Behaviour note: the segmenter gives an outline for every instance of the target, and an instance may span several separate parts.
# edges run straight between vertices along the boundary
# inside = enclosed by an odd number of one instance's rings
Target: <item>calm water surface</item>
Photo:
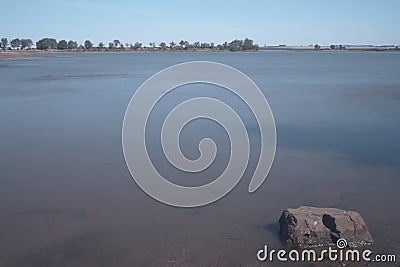
[[[255,254],[265,244],[272,248],[280,249],[277,222],[283,209],[305,205],[340,208],[359,211],[366,221],[376,242],[373,251],[400,255],[399,209],[400,169],[400,53],[333,53],[261,52],[257,53],[151,53],[69,54],[3,61],[0,64],[0,266],[259,266]],[[266,96],[275,116],[278,138],[276,159],[267,180],[255,194],[247,194],[247,188],[257,160],[258,130],[248,107],[219,87],[190,86],[167,95],[152,116],[149,150],[163,173],[175,182],[189,185],[208,183],[225,168],[229,154],[229,145],[226,134],[220,126],[207,120],[198,120],[184,128],[181,138],[183,152],[190,158],[196,158],[198,141],[209,136],[217,141],[219,151],[215,164],[191,180],[170,167],[160,152],[158,132],[160,124],[170,108],[187,98],[203,95],[215,97],[230,104],[246,119],[252,146],[251,160],[242,181],[230,194],[212,205],[194,209],[182,209],[164,205],[147,196],[133,181],[125,165],[121,143],[121,131],[124,112],[136,88],[153,74],[173,64],[195,60],[208,60],[228,64],[242,71],[257,83]]]

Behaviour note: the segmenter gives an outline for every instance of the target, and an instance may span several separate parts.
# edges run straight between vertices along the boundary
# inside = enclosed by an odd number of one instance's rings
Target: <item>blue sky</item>
[[[116,38],[125,43],[139,41],[144,43],[153,42],[187,40],[191,42],[200,41],[218,43],[235,39],[248,37],[261,45],[283,44],[304,45],[319,43],[323,45],[336,44],[400,44],[400,21],[398,13],[400,9],[400,1],[396,0],[375,1],[335,0],[289,0],[211,1],[205,0],[187,1],[135,1],[121,0],[115,1],[73,0],[57,1],[59,0],[10,1],[0,0],[2,23],[0,30],[0,37],[15,38],[30,38],[35,41],[43,37],[53,37],[57,39],[71,39],[82,43],[87,39],[92,40],[96,45],[101,41],[107,44]]]

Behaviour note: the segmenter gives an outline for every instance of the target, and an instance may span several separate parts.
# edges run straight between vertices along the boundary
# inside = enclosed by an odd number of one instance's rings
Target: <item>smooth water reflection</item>
[[[162,53],[70,54],[4,61],[0,61],[0,212],[0,266],[210,266],[258,265],[255,254],[265,243],[274,248],[280,248],[277,221],[284,208],[305,205],[335,207],[359,211],[366,221],[376,242],[374,251],[384,253],[400,254],[400,235],[397,229],[400,216],[398,212],[400,157],[400,53],[255,53]],[[222,100],[229,102],[249,120],[246,126],[251,136],[253,148],[249,169],[238,186],[222,200],[203,208],[185,209],[166,206],[154,200],[141,191],[129,175],[122,155],[121,130],[125,109],[135,89],[151,75],[170,65],[192,60],[208,60],[228,64],[242,71],[257,83],[266,96],[275,116],[278,138],[276,159],[268,179],[256,193],[248,194],[247,189],[257,157],[257,129],[246,107],[230,95],[208,88],[193,87],[189,91],[172,93],[160,107],[160,112],[176,101],[207,92]],[[158,153],[156,132],[150,137],[155,158],[174,181],[191,184],[207,182],[225,166],[229,150],[226,134],[218,125],[200,120],[183,131],[181,140],[185,156],[196,158],[198,141],[205,136],[213,136],[220,146],[216,164],[204,177],[191,182],[183,175],[168,169],[167,164]],[[161,116],[154,115],[154,130]]]

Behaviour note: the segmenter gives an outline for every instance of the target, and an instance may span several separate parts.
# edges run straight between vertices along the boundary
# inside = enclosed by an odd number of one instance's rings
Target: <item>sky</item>
[[[301,45],[318,44],[322,45],[339,44],[372,44],[377,45],[400,44],[400,21],[399,17],[400,1],[396,0],[375,1],[369,0],[273,0],[225,1],[221,0],[215,1],[204,0],[190,1],[168,1],[148,0],[138,1],[120,0],[114,1],[96,0],[48,0],[22,1],[0,0],[2,22],[0,28],[0,37],[6,37],[10,40],[14,38],[31,38],[34,42],[44,37],[52,37],[58,39],[75,40],[82,44],[87,38],[96,45],[100,42],[107,44],[117,38],[124,44],[138,41],[144,44],[166,42],[182,40],[219,43],[248,37],[260,45]]]

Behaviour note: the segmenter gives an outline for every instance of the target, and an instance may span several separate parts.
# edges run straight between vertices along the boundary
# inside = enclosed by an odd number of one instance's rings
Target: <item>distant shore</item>
[[[56,50],[40,50],[36,49],[20,50],[0,50],[0,60],[24,58],[34,57],[43,55],[60,54],[68,54],[85,53],[89,54],[100,53],[132,53],[155,52],[178,52],[185,53],[196,52],[219,53],[231,53],[244,52],[242,51],[232,52],[228,51],[211,49],[200,49],[178,50],[169,50],[171,49],[164,50],[156,48],[143,48],[139,50],[129,49],[115,49],[111,50],[107,49],[87,50],[76,49]],[[246,52],[258,52],[281,51],[295,51],[334,52],[358,52],[362,51],[377,52],[391,51],[389,52],[400,52],[399,47],[395,46],[359,46],[355,45],[351,46],[346,46],[343,48],[337,48],[333,49],[329,46],[321,46],[316,48],[315,46],[285,46],[267,46],[261,47],[256,51],[243,51]]]
[[[384,45],[380,46],[372,45],[337,45],[323,46],[317,45],[299,46],[278,45],[274,46],[264,46],[259,48],[260,51],[330,51],[334,52],[339,51],[392,51],[400,51],[400,47],[393,45]]]
[[[136,53],[159,52],[176,52],[180,53],[195,52],[208,52],[229,53],[229,51],[221,51],[208,49],[184,50],[168,50],[154,49],[151,48],[147,49],[142,49],[138,50],[128,49],[121,50],[117,49],[113,50],[80,50],[76,49],[68,50],[40,50],[36,49],[22,50],[0,50],[0,60],[15,59],[22,58],[26,58],[40,56],[45,55],[68,54],[77,54],[81,53],[90,54],[123,53]]]

